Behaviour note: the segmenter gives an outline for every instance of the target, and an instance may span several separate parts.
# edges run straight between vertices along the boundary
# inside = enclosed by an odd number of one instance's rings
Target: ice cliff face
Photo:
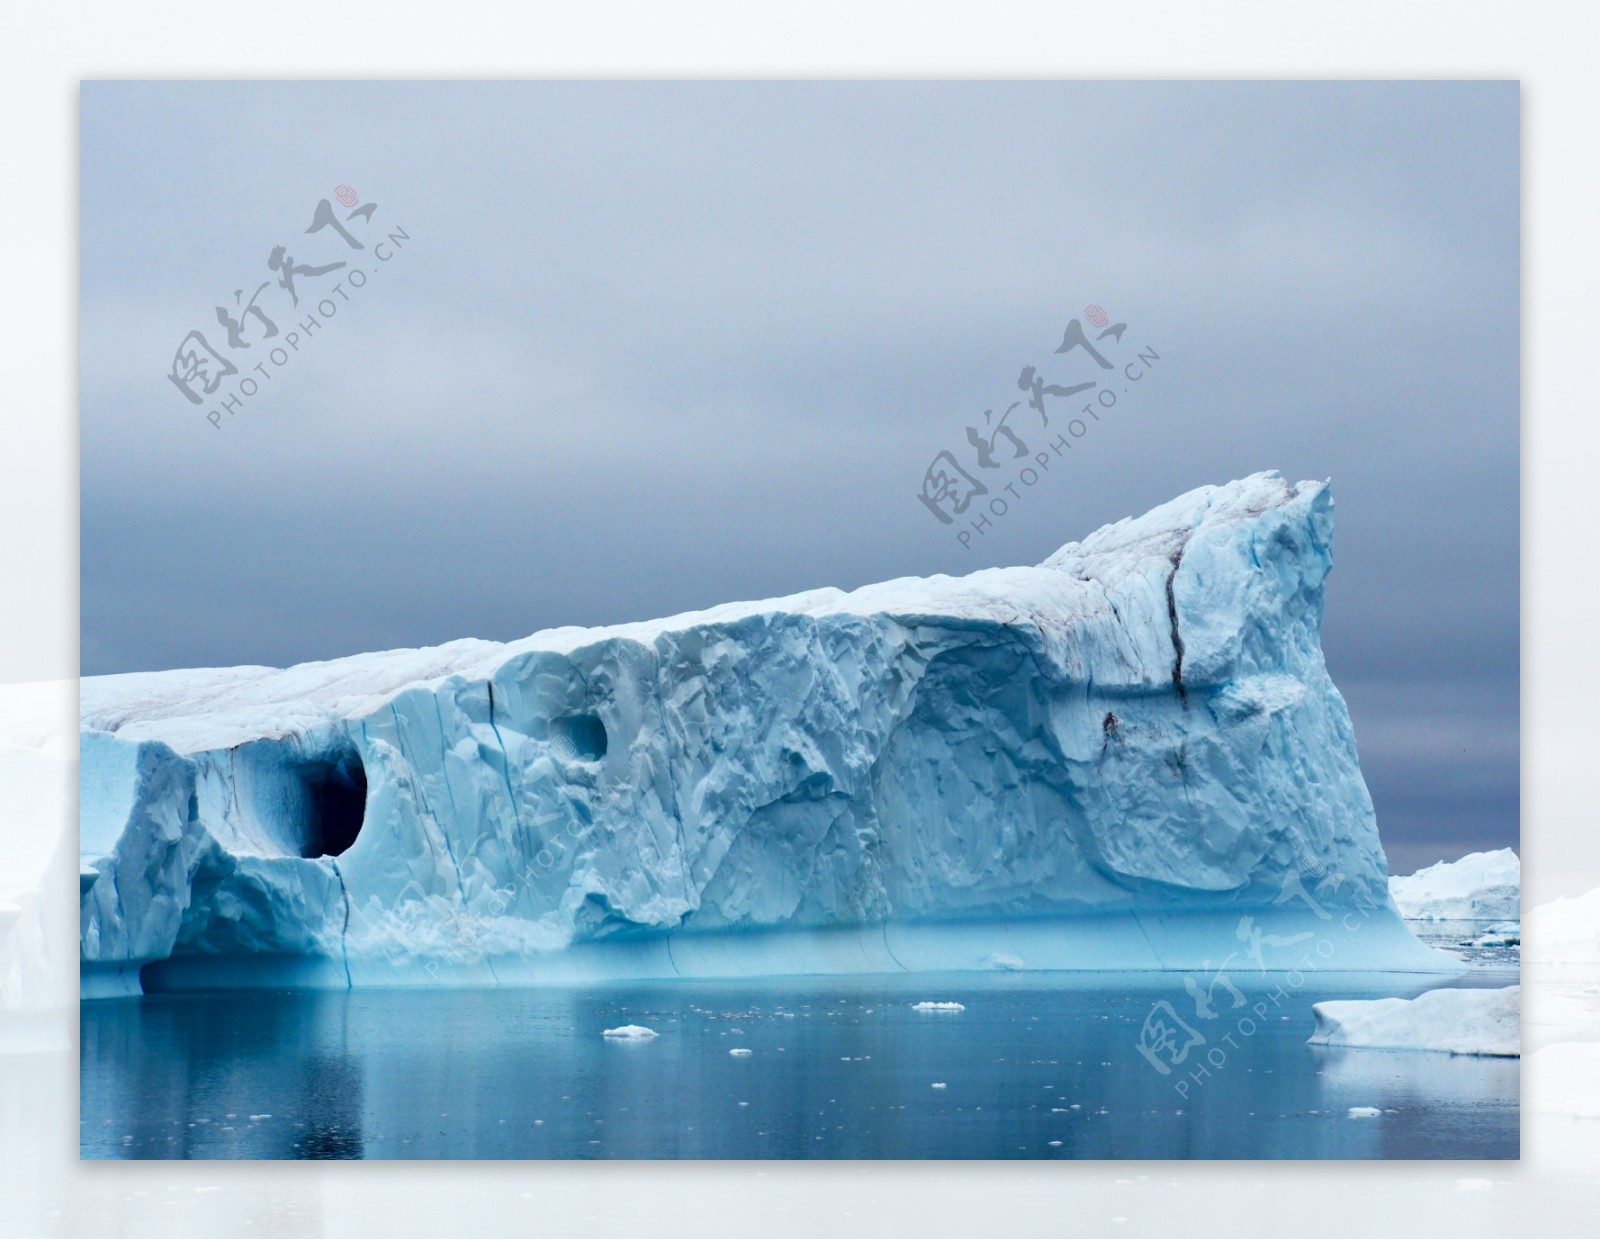
[[[553,629],[507,645],[474,641],[276,669],[242,668],[90,678],[82,683],[82,945],[86,993],[129,986],[143,963],[146,985],[266,978],[311,984],[543,977],[594,967],[632,975],[905,967],[977,967],[985,958],[1043,967],[1181,967],[1227,953],[1181,929],[1194,914],[1221,916],[1229,938],[1241,913],[1327,920],[1338,907],[1363,906],[1391,919],[1384,860],[1345,705],[1327,675],[1319,643],[1333,516],[1327,486],[1264,475],[1203,489],[1066,546],[1040,565],[804,594],[607,629]],[[1396,921],[1389,959],[1421,960]]]

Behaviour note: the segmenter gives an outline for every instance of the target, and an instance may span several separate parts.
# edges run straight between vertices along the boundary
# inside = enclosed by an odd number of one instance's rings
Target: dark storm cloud
[[[1514,842],[1517,830],[1518,448],[1518,98],[1515,84],[975,84],[89,85],[83,89],[83,672],[204,664],[279,663],[471,635],[508,639],[551,624],[612,622],[809,587],[1040,560],[1062,543],[1195,486],[1267,468],[1334,481],[1339,526],[1324,645],[1350,702],[1386,840],[1396,858]],[[1093,301],[1130,323],[1128,343],[1158,348],[1162,368],[997,525],[964,549],[915,499],[927,463],[987,407],[1013,399],[1021,365],[1048,367],[1067,321]],[[311,206],[344,181],[414,239],[270,386],[217,432],[162,377],[183,332],[215,327],[213,307],[262,281],[272,245],[301,245]]]

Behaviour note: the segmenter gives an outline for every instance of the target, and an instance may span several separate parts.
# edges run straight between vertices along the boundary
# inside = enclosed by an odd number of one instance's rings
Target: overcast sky
[[[474,636],[507,640],[553,624],[617,622],[813,587],[1039,561],[1063,543],[1196,486],[1275,467],[1292,478],[1331,478],[1339,513],[1324,648],[1350,709],[1394,870],[1518,841],[1519,121],[1516,83],[1004,84],[125,84],[82,87],[82,672],[281,663]],[[974,470],[964,428],[1013,403],[1024,364],[1055,384],[1095,378],[1086,355],[1051,352],[1090,304],[1128,325],[1118,358],[1151,347],[1161,362],[969,548],[916,498],[933,455],[948,448]],[[191,329],[225,358],[250,358],[197,406],[167,376]],[[213,428],[205,416],[251,374],[258,388]],[[268,261],[277,245],[299,269],[295,277],[296,308]],[[306,234],[322,198],[359,251],[328,226]],[[238,318],[247,349],[229,349],[217,306]],[[1025,438],[1039,420],[1025,406],[1012,416]],[[280,335],[241,309],[255,298]]]

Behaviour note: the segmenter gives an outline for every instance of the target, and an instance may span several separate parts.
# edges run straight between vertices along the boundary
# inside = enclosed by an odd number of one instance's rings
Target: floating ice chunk
[[[932,1089],[942,1090],[947,1088],[947,1083],[941,1082],[934,1082],[931,1086]]]
[[[1413,999],[1345,1000],[1314,1004],[1317,1027],[1309,1042],[1315,1044],[1394,1050],[1412,1050],[1513,1057],[1520,1055],[1520,986],[1497,989],[1436,989]]]
[[[1413,920],[1458,920],[1503,921],[1520,916],[1520,859],[1512,849],[1471,853],[1453,862],[1442,861],[1408,876],[1390,877],[1390,894],[1403,917]]]
[[[742,1057],[749,1056],[754,1052],[747,1048],[733,1048],[728,1051],[730,1056]]]
[[[1348,1108],[1347,1117],[1352,1118],[1373,1118],[1381,1116],[1382,1112],[1380,1108],[1369,1106],[1357,1106]]]
[[[630,1024],[614,1028],[603,1030],[603,1037],[608,1039],[637,1041],[653,1039],[658,1036],[656,1031],[644,1026]]]
[[[912,1005],[913,1010],[927,1012],[947,1012],[956,1013],[965,1011],[965,1005],[958,1002],[923,1001]]]
[[[1473,945],[1479,947],[1495,947],[1518,946],[1521,941],[1521,927],[1519,921],[1509,921],[1491,925],[1473,940]]]

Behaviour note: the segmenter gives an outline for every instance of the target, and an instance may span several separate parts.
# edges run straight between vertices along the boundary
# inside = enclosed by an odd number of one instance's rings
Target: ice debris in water
[[[924,1001],[912,1005],[913,1010],[928,1012],[963,1012],[966,1006],[958,1002]]]
[[[644,1026],[630,1024],[614,1028],[603,1030],[603,1038],[619,1040],[648,1040],[658,1037],[657,1031]]]

